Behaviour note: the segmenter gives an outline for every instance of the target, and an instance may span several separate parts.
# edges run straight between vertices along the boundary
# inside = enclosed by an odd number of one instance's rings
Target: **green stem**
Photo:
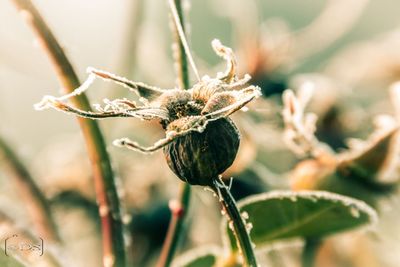
[[[101,219],[103,246],[103,266],[108,267],[124,267],[126,264],[125,249],[123,235],[123,225],[121,220],[121,216],[119,198],[117,193],[114,175],[101,131],[96,121],[80,118],[78,118],[79,123],[84,137],[88,153],[92,166],[97,202],[99,206],[99,211]],[[57,75],[66,93],[72,92],[75,88],[79,87],[80,82],[71,64],[57,40],[33,4],[28,0],[12,0],[29,24],[52,62]],[[73,104],[78,108],[85,110],[90,110],[90,103],[85,95],[82,94],[72,99]]]
[[[175,62],[177,63],[177,72],[178,80],[177,80],[179,88],[186,89],[190,88],[189,74],[187,57],[185,51],[182,41],[180,38],[176,23],[174,19],[172,18],[173,30],[173,34],[175,45],[177,49],[173,50]],[[170,0],[175,5],[170,8],[175,8],[177,12],[179,18],[179,22],[184,32],[185,29],[184,24],[183,12],[182,7],[181,0]],[[173,14],[170,15],[173,16]]]
[[[317,239],[306,239],[305,242],[302,255],[302,267],[314,267],[315,265],[315,261],[318,250],[319,249],[321,244],[321,240]]]
[[[228,187],[224,183],[220,177],[219,177],[213,181],[214,185],[213,191],[220,197],[220,201],[227,215],[229,220],[229,224],[233,226],[233,231],[235,235],[237,242],[239,248],[243,257],[244,266],[249,267],[258,267],[257,263],[253,248],[250,237],[246,228],[246,226],[234,199],[230,192]]]
[[[181,234],[183,229],[185,216],[189,206],[191,189],[189,184],[185,183],[181,183],[180,188],[179,196],[177,201],[171,201],[170,206],[172,217],[168,229],[166,238],[163,245],[159,260],[158,259],[157,267],[168,267],[171,263],[178,245]],[[173,23],[173,32],[175,44],[180,48],[174,51],[174,57],[178,67],[177,71],[179,88],[186,89],[190,87],[188,66],[185,51],[179,36],[176,24]],[[180,0],[173,0],[173,6],[170,8],[175,8],[179,17],[179,23],[183,26],[183,14]]]
[[[0,137],[0,156],[2,156],[2,160],[7,168],[9,172],[14,179],[19,193],[24,201],[27,210],[39,236],[50,242],[60,242],[60,238],[58,234],[54,220],[51,213],[50,206],[46,198],[22,162],[7,143],[7,142]]]

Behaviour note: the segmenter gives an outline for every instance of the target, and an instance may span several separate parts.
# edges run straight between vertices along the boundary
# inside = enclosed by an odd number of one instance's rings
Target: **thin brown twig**
[[[60,242],[60,238],[58,234],[54,220],[51,213],[50,206],[46,198],[23,163],[7,143],[7,142],[0,137],[0,159],[5,165],[8,171],[14,179],[19,193],[25,204],[27,210],[34,225],[38,235],[47,241],[52,242]]]
[[[92,166],[97,202],[99,206],[99,211],[101,219],[103,246],[103,266],[108,267],[124,267],[126,263],[125,250],[123,235],[123,224],[121,220],[121,216],[119,198],[117,192],[114,175],[101,131],[96,121],[79,118],[77,118],[79,123],[86,143],[87,149]],[[31,1],[27,0],[12,0],[25,19],[35,33],[40,43],[48,55],[65,92],[69,93],[79,86],[80,82],[71,64],[57,40]],[[85,110],[90,110],[90,105],[86,96],[82,94],[71,100],[76,107]]]

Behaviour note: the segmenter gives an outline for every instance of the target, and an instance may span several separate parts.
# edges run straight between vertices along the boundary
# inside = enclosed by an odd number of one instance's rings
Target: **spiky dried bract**
[[[232,49],[222,45],[219,40],[213,40],[212,46],[217,55],[223,58],[227,63],[226,70],[217,74],[215,78],[204,76],[189,90],[173,89],[167,90],[132,81],[105,71],[88,68],[89,75],[88,80],[71,94],[60,97],[46,96],[35,108],[41,110],[51,107],[55,109],[87,118],[98,119],[113,117],[133,117],[145,120],[159,120],[166,133],[165,137],[155,142],[152,146],[144,147],[126,138],[119,139],[114,141],[115,145],[124,147],[146,153],[150,153],[165,147],[164,151],[169,165],[179,178],[191,184],[198,185],[212,185],[212,180],[224,171],[232,164],[237,152],[240,138],[236,127],[228,117],[254,99],[262,95],[259,87],[247,84],[251,77],[247,74],[239,80],[236,75],[236,61]],[[96,105],[96,112],[83,111],[69,105],[64,101],[85,91],[93,81],[96,76],[108,81],[115,82],[128,88],[139,96],[139,100],[143,105],[139,106],[134,102],[126,99],[104,100],[105,106]]]

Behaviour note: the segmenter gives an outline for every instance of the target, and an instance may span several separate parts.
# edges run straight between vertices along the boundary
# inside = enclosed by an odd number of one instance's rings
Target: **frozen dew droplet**
[[[308,199],[312,201],[314,203],[315,203],[319,200],[313,196],[309,196]]]
[[[234,230],[234,223],[235,222],[231,221],[229,223],[229,227],[233,232]]]
[[[248,212],[245,211],[241,213],[241,217],[245,220],[249,219],[249,215]]]
[[[292,195],[291,194],[290,199],[292,202],[296,202],[297,200],[297,199],[296,195]]]
[[[110,267],[114,265],[115,259],[113,255],[104,255],[103,259],[103,263],[105,267]]]
[[[131,215],[126,213],[127,214],[124,214],[122,218],[122,222],[125,224],[129,224],[130,223],[132,218]]]
[[[239,265],[237,266],[243,266],[244,261],[243,258],[243,254],[240,249],[239,252],[240,257],[237,258],[237,262]]]
[[[360,212],[357,207],[351,206],[350,207],[350,212],[353,217],[358,218],[360,217]]]
[[[256,248],[256,244],[252,242],[251,245],[254,250]]]
[[[139,100],[140,102],[144,103],[148,103],[148,100],[145,98],[144,97],[140,97]]]
[[[103,204],[104,205],[100,205],[99,208],[99,213],[101,217],[104,217],[108,215],[109,211],[110,211],[108,206]]]
[[[253,228],[253,224],[251,223],[247,223],[246,225],[246,229],[247,233],[251,233],[250,232]]]
[[[250,109],[247,107],[243,107],[242,106],[241,111],[246,112]]]
[[[226,215],[226,210],[225,209],[221,209],[221,215],[224,216]]]

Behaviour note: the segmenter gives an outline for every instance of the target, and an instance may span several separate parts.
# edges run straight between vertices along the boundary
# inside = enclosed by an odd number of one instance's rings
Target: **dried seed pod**
[[[233,162],[236,156],[239,147],[240,137],[238,130],[232,121],[228,118],[222,118],[215,121],[210,121],[203,132],[192,132],[175,140],[164,147],[164,153],[168,164],[172,171],[182,180],[192,185],[197,185],[208,186],[212,185],[212,181],[227,169]]]
[[[90,74],[87,80],[70,94],[60,97],[47,96],[35,106],[39,111],[50,107],[86,118],[99,119],[115,117],[132,117],[144,120],[158,120],[165,131],[165,137],[160,139],[150,146],[145,147],[127,138],[116,139],[112,144],[145,153],[151,153],[163,148],[169,166],[181,180],[193,185],[200,185],[211,186],[214,179],[224,172],[233,162],[238,150],[240,138],[236,127],[229,118],[230,115],[243,108],[250,102],[261,95],[261,90],[258,86],[249,85],[250,75],[245,75],[240,79],[236,74],[236,61],[231,49],[222,45],[218,40],[213,40],[212,45],[217,55],[222,57],[228,63],[225,72],[219,72],[215,79],[208,76],[199,77],[198,82],[186,90],[176,89],[162,89],[139,82],[135,82],[108,72],[91,68],[88,70]],[[65,101],[84,92],[96,77],[100,77],[105,80],[112,81],[122,85],[138,94],[141,106],[127,99],[105,100],[105,106],[97,106],[97,112],[81,110],[69,105]]]

